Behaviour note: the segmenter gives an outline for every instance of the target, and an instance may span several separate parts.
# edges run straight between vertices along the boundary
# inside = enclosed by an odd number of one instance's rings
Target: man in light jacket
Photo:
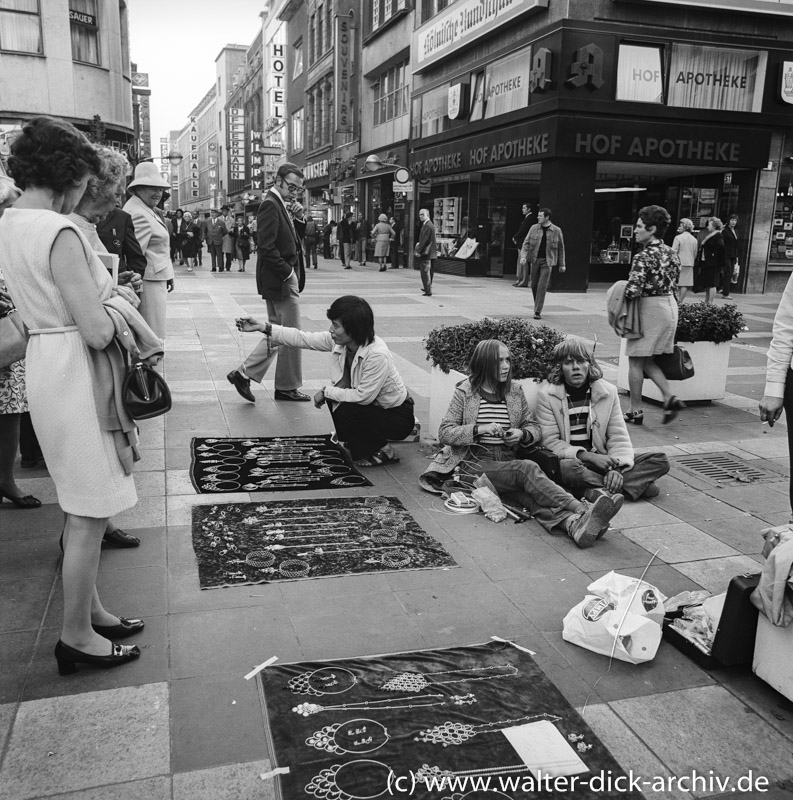
[[[538,212],[538,222],[531,227],[522,245],[519,262],[520,266],[530,265],[531,275],[531,285],[534,301],[534,319],[541,319],[541,314],[553,267],[557,266],[560,273],[566,272],[564,241],[561,229],[551,222],[552,212],[550,208],[541,208]]]

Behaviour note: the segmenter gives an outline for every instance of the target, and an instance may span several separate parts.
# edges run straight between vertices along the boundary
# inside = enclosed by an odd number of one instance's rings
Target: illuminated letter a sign
[[[600,88],[604,82],[602,75],[603,67],[603,50],[595,44],[589,44],[576,51],[573,62],[570,67],[571,77],[565,82],[569,85],[576,88],[586,85],[594,89]]]

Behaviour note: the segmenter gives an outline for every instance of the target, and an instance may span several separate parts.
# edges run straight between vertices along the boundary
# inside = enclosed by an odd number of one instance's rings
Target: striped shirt
[[[593,446],[588,429],[588,423],[590,412],[591,394],[588,385],[577,390],[567,386],[568,412],[568,418],[570,433],[570,444],[588,451],[592,450]]]
[[[503,401],[491,402],[482,397],[480,401],[476,423],[481,430],[483,426],[487,426],[495,422],[504,429],[509,429],[511,425],[505,400]],[[501,437],[480,433],[479,440],[482,444],[503,444],[503,438]]]

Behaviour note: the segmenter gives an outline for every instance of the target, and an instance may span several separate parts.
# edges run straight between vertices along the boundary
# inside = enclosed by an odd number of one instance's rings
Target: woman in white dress
[[[102,537],[109,518],[137,504],[134,476],[121,465],[113,434],[100,423],[93,383],[90,350],[102,350],[113,340],[116,329],[101,303],[116,293],[123,297],[130,289],[113,286],[109,274],[76,226],[64,216],[75,208],[85,189],[89,176],[101,167],[94,146],[70,124],[42,116],[27,123],[13,144],[8,170],[23,193],[17,203],[0,218],[0,260],[6,267],[5,276],[12,296],[31,334],[26,356],[27,388],[31,417],[66,519],[62,570],[64,613],[61,637],[55,650],[60,675],[75,672],[77,662],[100,667],[115,667],[138,657],[141,650],[111,641],[142,629],[105,610],[95,586]]]
[[[694,266],[698,248],[697,238],[693,233],[694,225],[691,219],[682,218],[679,223],[677,236],[673,240],[672,249],[678,256],[681,265],[678,283],[679,303],[683,302],[688,292],[694,287]]]

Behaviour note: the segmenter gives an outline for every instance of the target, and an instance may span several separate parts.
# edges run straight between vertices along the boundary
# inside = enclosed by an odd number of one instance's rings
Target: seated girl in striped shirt
[[[603,372],[585,343],[576,337],[568,337],[553,350],[553,364],[547,383],[541,386],[538,396],[537,414],[542,430],[543,445],[553,451],[560,459],[561,484],[577,496],[593,498],[604,488],[607,492],[626,495],[632,500],[657,496],[660,491],[654,482],[669,471],[670,466],[667,456],[661,452],[635,455],[620,405],[616,387],[603,379]]]
[[[531,414],[523,390],[511,381],[511,358],[508,348],[498,340],[486,340],[476,346],[469,365],[469,377],[457,386],[448,410],[439,428],[439,440],[445,446],[419,480],[421,486],[429,491],[441,479],[458,468],[469,476],[486,475],[497,491],[515,493],[537,521],[549,531],[556,528],[568,534],[579,547],[589,547],[607,531],[609,522],[622,505],[622,496],[601,494],[591,502],[579,500],[549,479],[534,461],[516,459],[515,449],[520,444],[540,443],[540,427]]]

